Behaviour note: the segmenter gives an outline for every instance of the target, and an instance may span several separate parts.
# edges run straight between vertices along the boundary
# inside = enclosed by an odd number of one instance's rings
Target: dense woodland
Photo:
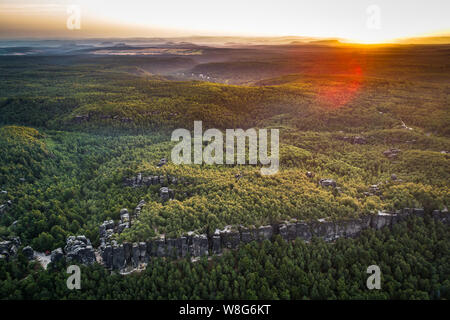
[[[82,267],[81,289],[69,291],[66,286],[67,274],[63,264],[49,267],[45,272],[39,266],[31,264],[21,255],[16,263],[0,263],[0,298],[19,299],[422,299],[450,299],[450,240],[448,227],[434,221],[415,218],[394,226],[393,231],[386,229],[381,231],[367,230],[357,239],[339,239],[334,245],[315,239],[310,245],[300,241],[288,244],[279,237],[275,242],[251,243],[236,251],[229,251],[210,260],[204,259],[193,263],[186,259],[171,261],[154,258],[142,273],[127,275],[112,275],[101,266]],[[382,273],[380,290],[368,290],[366,286],[367,266],[377,264]]]
[[[349,72],[300,72],[301,68],[287,68],[294,58],[289,53],[282,62],[265,58],[264,63],[283,67],[270,68],[270,79],[245,80],[246,85],[228,85],[238,82],[239,66],[245,65],[248,73],[262,65],[231,62],[234,73],[220,73],[227,63],[195,67],[200,70],[232,78],[216,83],[190,80],[151,73],[152,59],[127,58],[1,57],[0,62],[0,190],[0,204],[12,202],[0,216],[0,238],[20,236],[22,243],[42,252],[63,246],[68,235],[84,234],[98,246],[98,226],[106,219],[118,220],[120,208],[133,209],[142,198],[147,202],[137,222],[119,236],[118,240],[139,241],[163,234],[172,238],[193,230],[210,233],[227,225],[263,225],[293,218],[308,220],[329,217],[335,220],[408,207],[423,207],[427,212],[449,206],[450,159],[448,81],[442,81],[449,61],[440,61],[442,52],[430,58],[429,64],[409,58],[402,63],[374,49],[374,56],[359,53],[347,65]],[[157,259],[142,275],[110,277],[100,266],[86,268],[85,291],[67,294],[63,282],[56,288],[54,279],[64,279],[63,271],[40,271],[24,262],[3,264],[1,296],[15,298],[293,298],[449,298],[448,227],[420,224],[397,228],[394,233],[365,234],[360,240],[339,240],[336,245],[297,243],[293,245],[280,242],[250,245],[219,258],[194,264],[184,261],[169,263]],[[281,164],[278,175],[266,177],[260,175],[258,166],[157,165],[162,157],[170,158],[170,133],[175,128],[192,128],[194,120],[203,120],[203,128],[279,128]],[[164,204],[159,197],[159,185],[132,188],[124,185],[124,179],[140,173],[151,175],[168,175],[180,178],[186,183],[174,185],[175,199]],[[386,267],[386,291],[369,293],[364,289],[365,265],[381,259]],[[320,187],[318,181],[324,178],[336,179],[338,189]],[[388,158],[382,152],[394,148],[402,150],[396,157]],[[379,191],[368,195],[369,186],[378,184]],[[353,137],[364,137],[364,144],[352,143]],[[37,282],[23,279],[31,273]],[[172,62],[182,67],[187,66],[175,58]],[[395,65],[396,73],[386,72]]]

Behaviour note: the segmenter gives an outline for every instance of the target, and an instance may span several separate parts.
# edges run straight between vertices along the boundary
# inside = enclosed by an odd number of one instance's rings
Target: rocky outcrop
[[[89,239],[88,239],[83,235],[78,236],[71,236],[67,238],[66,243],[66,247],[65,245],[64,250],[66,257],[67,261],[73,261],[84,264],[93,264],[96,260],[94,250]]]
[[[231,226],[227,226],[222,230],[216,230],[215,234],[216,234],[220,235],[221,239],[221,244],[223,248],[234,249],[238,248],[241,241],[241,237],[239,231],[237,230],[233,230]]]
[[[169,187],[163,187],[161,188],[160,189],[160,197],[163,202],[165,202],[171,199],[174,199],[174,192],[173,190],[168,188]]]
[[[362,145],[363,144],[367,144],[367,140],[364,137],[360,136],[346,136],[342,137],[336,137],[340,140],[351,143],[352,144],[358,144]]]
[[[322,179],[319,181],[319,185],[323,187],[330,187],[330,186],[334,188],[338,187],[337,186],[337,184],[335,180],[331,179]]]
[[[145,186],[158,185],[162,186],[175,185],[181,183],[186,184],[184,178],[179,178],[175,176],[167,175],[143,175],[142,173],[138,173],[136,177],[126,178],[124,180],[124,185],[130,187],[136,188]]]
[[[0,242],[0,260],[8,260],[16,256],[19,248],[21,244],[20,238],[17,237],[6,240]]]
[[[392,213],[380,212],[376,214],[355,219],[332,221],[326,218],[321,219],[311,222],[293,220],[278,224],[256,227],[236,227],[228,226],[221,230],[217,230],[210,236],[190,232],[185,236],[176,239],[163,237],[134,244],[128,243],[107,245],[100,248],[101,253],[105,267],[115,270],[123,270],[128,267],[134,268],[144,265],[154,257],[185,257],[189,255],[194,258],[214,254],[220,254],[227,249],[235,249],[244,244],[254,241],[272,240],[276,234],[286,241],[292,241],[298,239],[308,242],[314,237],[320,238],[328,242],[344,237],[349,238],[357,237],[363,230],[370,228],[378,229],[387,228],[406,219],[410,216],[426,217],[423,209],[418,208],[412,209],[406,208]],[[450,216],[447,211],[434,210],[430,217],[450,225]],[[104,229],[105,222],[99,230]]]
[[[157,165],[157,167],[161,167],[167,164],[168,160],[167,162],[167,158],[162,158]]]
[[[2,214],[6,212],[9,207],[11,207],[12,203],[12,202],[13,201],[9,200],[5,203],[0,205],[0,214]]]
[[[401,151],[400,149],[393,148],[388,150],[387,150],[383,152],[383,155],[390,159],[396,158]]]
[[[34,251],[31,246],[27,246],[22,249],[22,251],[23,255],[29,260],[33,260],[34,256]]]
[[[51,262],[54,263],[55,263],[63,259],[64,258],[64,254],[62,248],[57,248],[51,252]]]

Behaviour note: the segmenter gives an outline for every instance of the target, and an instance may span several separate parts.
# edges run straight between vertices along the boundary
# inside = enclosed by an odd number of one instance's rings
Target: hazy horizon
[[[363,0],[355,4],[350,1],[334,1],[320,0],[312,2],[280,0],[275,3],[271,0],[242,2],[234,0],[223,3],[198,0],[187,3],[177,0],[170,0],[163,3],[130,0],[125,3],[120,1],[93,1],[81,0],[70,2],[62,0],[45,1],[27,0],[0,0],[0,39],[76,39],[99,38],[165,38],[198,37],[270,38],[289,37],[319,39],[339,39],[344,42],[361,43],[384,43],[401,42],[405,39],[430,38],[444,37],[443,42],[447,44],[450,33],[450,23],[445,14],[450,10],[450,2],[432,0],[425,3],[418,1],[398,1],[394,3],[384,0],[374,2]],[[79,21],[79,25],[73,29],[67,28],[70,19]]]

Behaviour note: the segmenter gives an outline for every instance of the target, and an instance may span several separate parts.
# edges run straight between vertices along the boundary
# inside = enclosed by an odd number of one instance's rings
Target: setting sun
[[[380,0],[375,4],[371,1],[330,1],[320,0],[311,2],[283,0],[278,1],[262,0],[237,1],[233,0],[225,2],[201,0],[187,1],[176,0],[160,1],[103,1],[81,0],[68,2],[56,0],[44,4],[40,1],[26,0],[8,0],[0,2],[0,37],[37,37],[50,34],[59,37],[145,37],[207,35],[218,36],[296,36],[340,39],[344,41],[370,44],[387,42],[402,38],[444,33],[450,31],[450,23],[446,14],[450,11],[450,2],[434,1],[394,1]],[[68,4],[80,7],[81,28],[75,32],[66,29],[66,21],[69,17]]]

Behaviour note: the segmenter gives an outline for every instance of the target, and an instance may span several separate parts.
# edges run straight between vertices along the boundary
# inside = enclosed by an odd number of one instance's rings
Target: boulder
[[[109,230],[113,230],[114,228],[114,221],[112,220],[107,220],[109,221],[104,221],[99,227],[99,232],[100,238],[105,238],[107,235],[106,231]]]
[[[63,259],[64,257],[64,256],[62,248],[57,248],[51,252],[51,258],[50,258],[52,263],[55,263]]]
[[[167,160],[166,158],[162,158],[157,165],[159,167],[161,167],[167,164]]]
[[[367,142],[365,138],[360,136],[355,136],[353,139],[353,144],[366,144]]]
[[[66,246],[64,247],[64,251],[66,255],[68,261],[75,261],[84,264],[93,264],[96,260],[95,254],[92,246],[90,240],[83,235],[75,237],[73,236],[67,238],[66,242]]]
[[[23,256],[24,255],[28,260],[32,260],[34,257],[34,251],[31,246],[27,246],[22,249]]]
[[[323,187],[330,187],[330,186],[334,188],[336,188],[337,184],[335,180],[331,179],[322,179],[319,181],[319,185]]]
[[[129,222],[125,222],[127,223],[122,223],[118,225],[117,229],[117,233],[119,233],[119,234],[123,232],[126,229],[130,227]]]
[[[127,209],[121,209],[120,214],[120,221],[121,223],[125,223],[130,221],[130,217],[129,213]]]
[[[390,159],[398,157],[396,156],[402,151],[399,149],[392,148],[392,149],[387,150],[383,152],[383,155]]]
[[[160,188],[160,197],[163,202],[164,202],[168,201],[170,197],[169,192],[169,188],[167,187],[164,187]]]

